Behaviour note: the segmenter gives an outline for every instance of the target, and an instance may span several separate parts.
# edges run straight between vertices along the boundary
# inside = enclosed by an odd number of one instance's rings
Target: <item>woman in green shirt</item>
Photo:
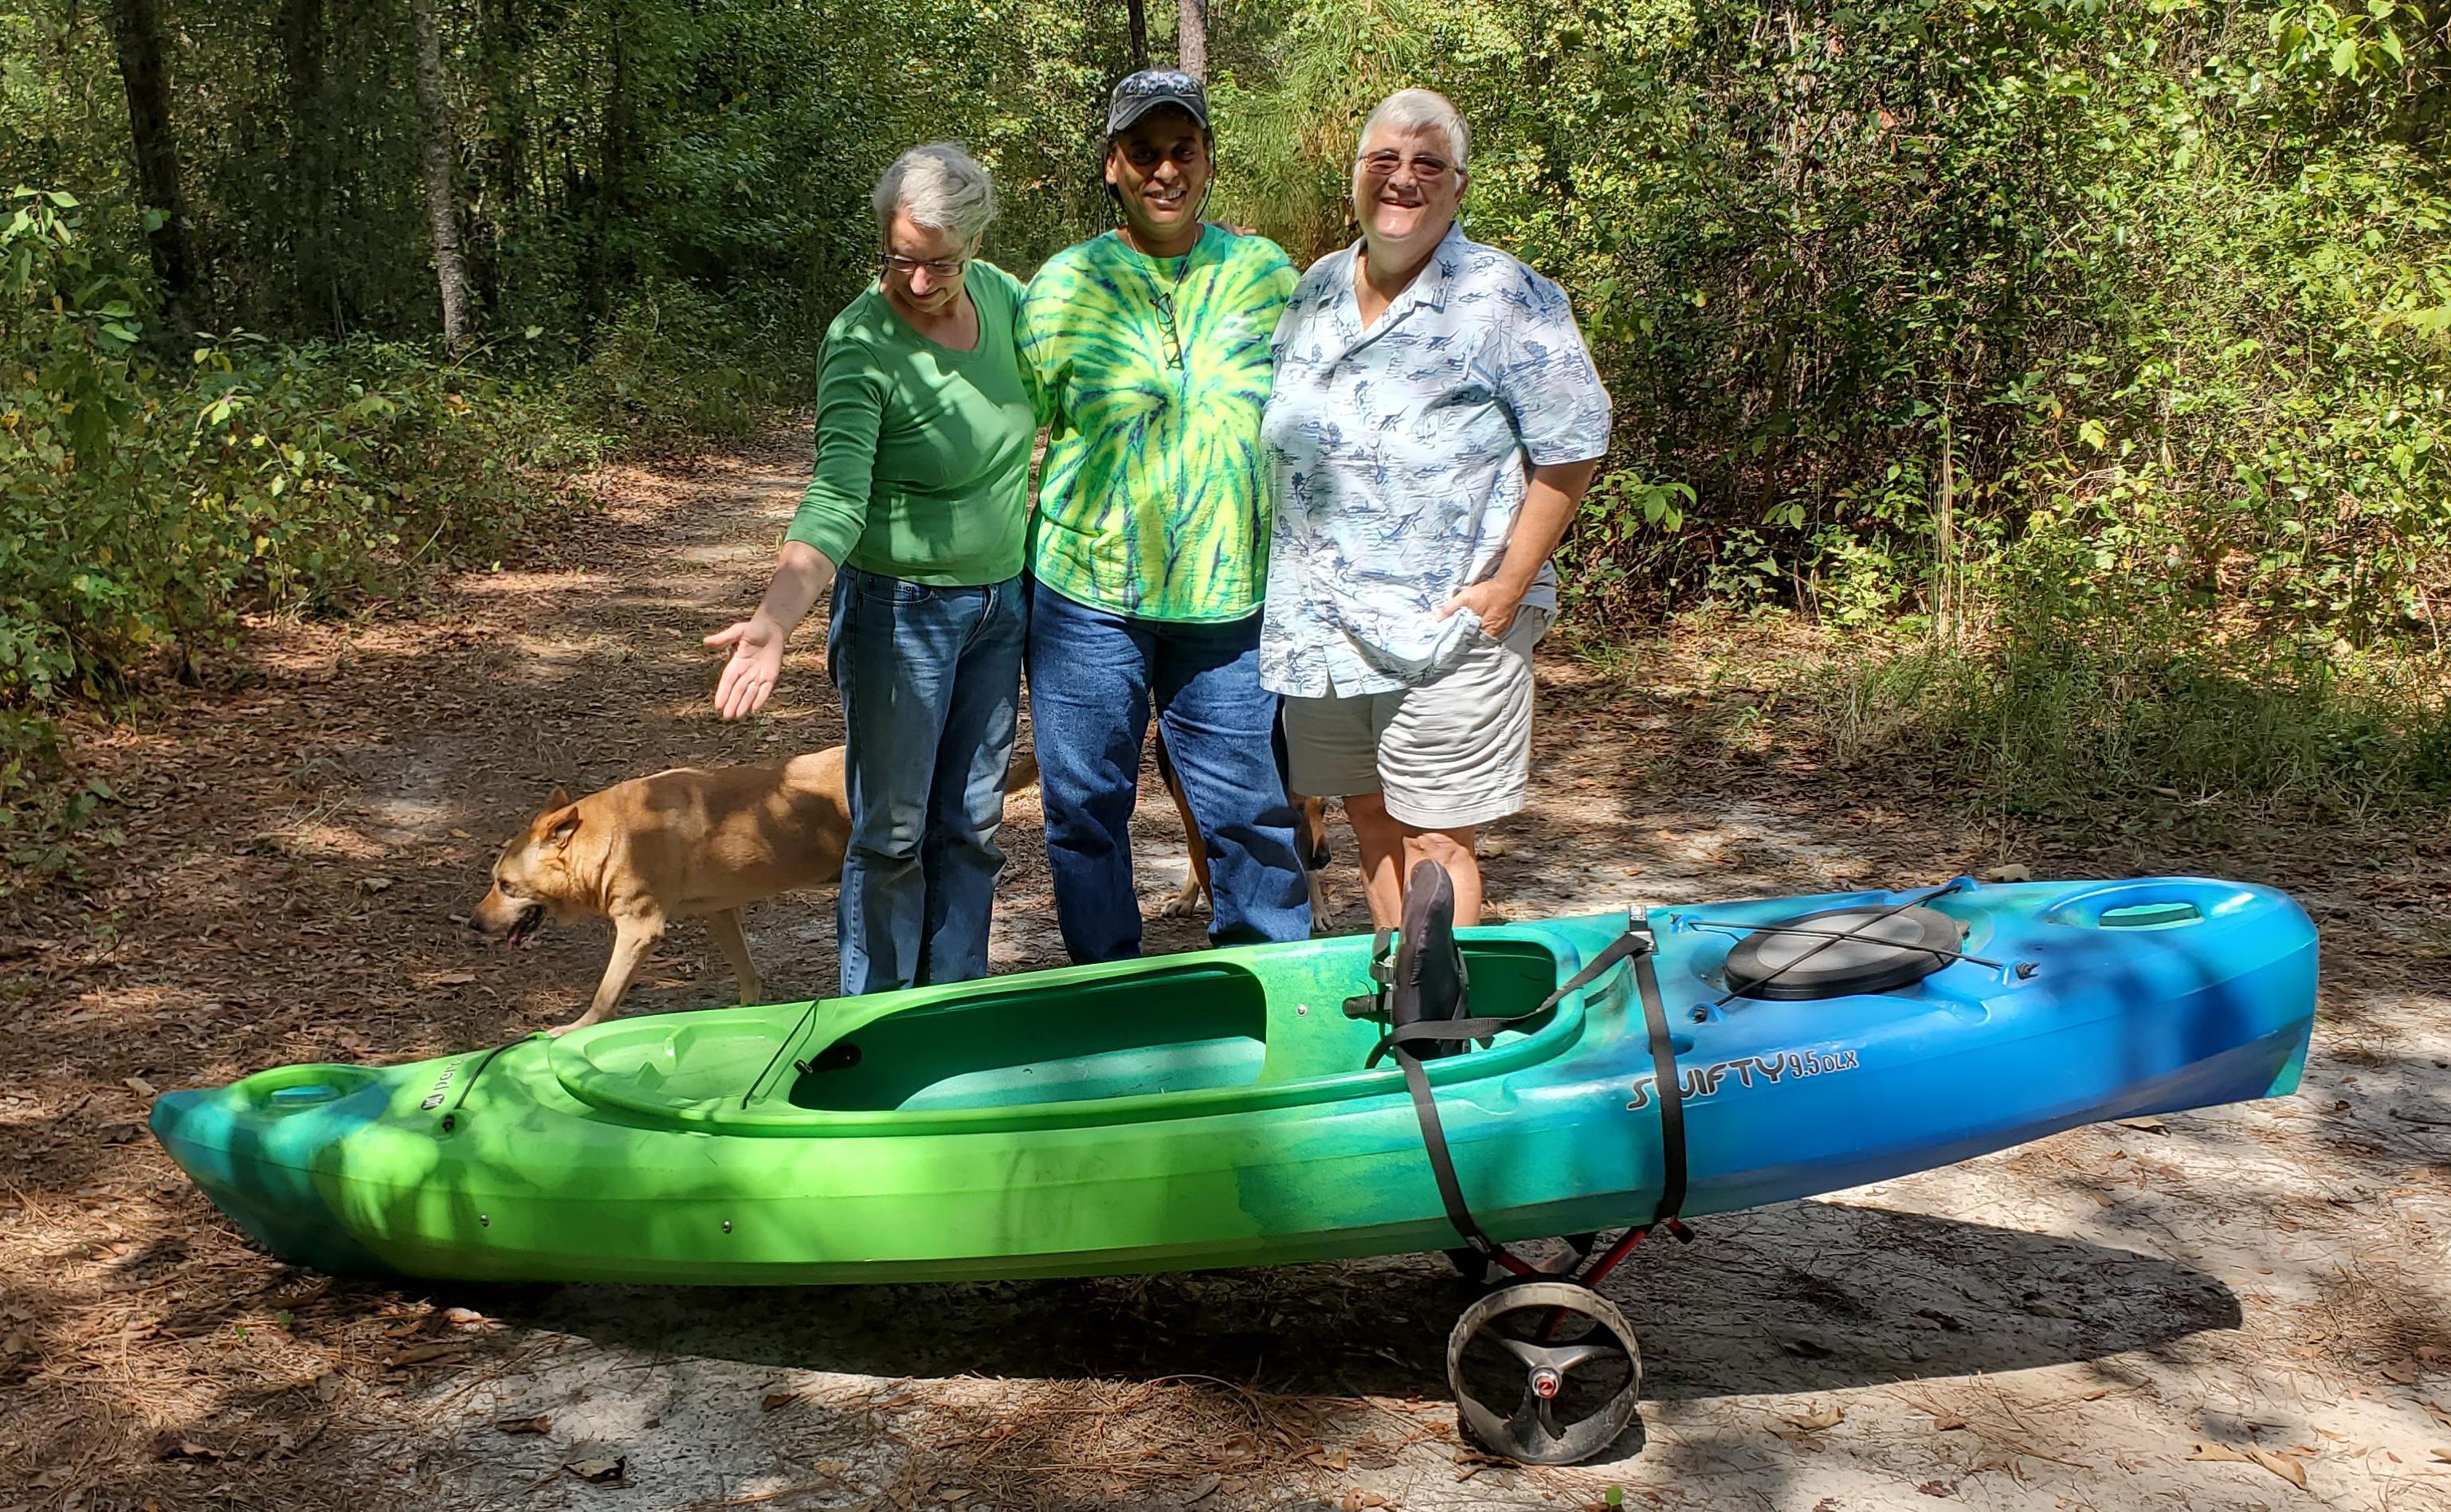
[[[762,708],[779,677],[785,639],[833,579],[828,666],[843,701],[851,832],[837,901],[842,992],[848,995],[984,976],[993,888],[1004,859],[995,840],[1014,736],[1027,614],[1022,579],[1027,479],[1035,427],[1014,344],[1021,284],[974,254],[996,206],[988,172],[958,146],[935,143],[907,151],[881,178],[873,199],[884,243],[881,276],[832,323],[820,357],[815,469],[758,611],[706,639],[733,651],[715,697],[727,719]]]

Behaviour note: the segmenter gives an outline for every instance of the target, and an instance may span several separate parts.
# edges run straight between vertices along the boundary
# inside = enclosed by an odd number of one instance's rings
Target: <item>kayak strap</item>
[[[1462,1016],[1468,998],[1468,983],[1454,934],[1454,893],[1451,875],[1436,861],[1422,860],[1408,878],[1402,933],[1382,993],[1391,1030],[1364,1064],[1367,1069],[1392,1050],[1406,1083],[1441,1202],[1452,1227],[1477,1252],[1515,1272],[1530,1268],[1488,1237],[1473,1217],[1464,1198],[1421,1056],[1453,1054],[1461,1036],[1450,1031],[1474,1021]]]
[[[1688,1166],[1683,1090],[1656,970],[1654,942],[1645,931],[1639,947],[1634,950],[1634,972],[1646,1024],[1659,1113],[1663,1179],[1661,1200],[1651,1226],[1668,1225],[1681,1238],[1685,1237],[1677,1218],[1687,1192]],[[1631,926],[1624,939],[1634,939],[1637,931]]]
[[[1386,931],[1374,945],[1372,971],[1381,992],[1348,1000],[1347,1012],[1371,1017],[1382,1001],[1390,1027],[1364,1065],[1366,1069],[1392,1053],[1405,1079],[1438,1189],[1451,1226],[1476,1251],[1513,1273],[1529,1274],[1534,1269],[1489,1238],[1474,1219],[1464,1199],[1422,1058],[1454,1053],[1462,1044],[1542,1014],[1631,957],[1644,1009],[1660,1107],[1664,1179],[1660,1208],[1646,1227],[1665,1224],[1683,1236],[1676,1219],[1688,1184],[1681,1088],[1654,962],[1655,942],[1638,914],[1623,933],[1539,1004],[1515,1012],[1477,1016],[1466,1014],[1466,978],[1453,932],[1453,881],[1441,866],[1424,859],[1407,881],[1404,924],[1391,968],[1381,975]]]

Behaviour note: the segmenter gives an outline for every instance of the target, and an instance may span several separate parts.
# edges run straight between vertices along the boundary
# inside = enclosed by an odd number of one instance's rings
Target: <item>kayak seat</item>
[[[1435,861],[1420,861],[1408,880],[1402,930],[1395,955],[1388,1002],[1390,1025],[1399,1030],[1417,1023],[1439,1023],[1469,1016],[1469,974],[1454,931],[1455,893],[1451,874]],[[1418,1043],[1413,1053],[1426,1059],[1461,1052],[1469,1042],[1441,1041]]]
[[[1258,1079],[1266,1054],[1266,993],[1258,976],[1237,966],[1201,965],[1140,973],[1038,996],[1001,986],[895,1012],[863,1024],[809,1059],[788,1094],[792,1106],[835,1111],[899,1111],[1000,1108],[1247,1086]]]

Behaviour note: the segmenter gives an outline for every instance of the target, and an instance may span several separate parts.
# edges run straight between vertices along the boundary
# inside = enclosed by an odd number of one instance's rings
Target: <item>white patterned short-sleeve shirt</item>
[[[1562,290],[1505,252],[1469,240],[1454,226],[1411,285],[1364,332],[1354,290],[1357,247],[1328,255],[1305,273],[1274,336],[1275,380],[1262,427],[1274,470],[1276,499],[1260,654],[1264,686],[1304,697],[1350,696],[1427,685],[1454,668],[1480,629],[1469,609],[1441,620],[1436,611],[1459,590],[1496,574],[1526,496],[1531,466],[1593,460],[1606,449],[1612,409]],[[1555,610],[1556,575],[1545,563],[1524,604]]]

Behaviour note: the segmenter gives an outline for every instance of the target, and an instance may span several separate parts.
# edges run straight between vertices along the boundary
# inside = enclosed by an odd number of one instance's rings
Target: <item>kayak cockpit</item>
[[[1369,937],[1355,936],[1270,951],[1265,976],[1228,952],[857,998],[633,1018],[572,1033],[553,1044],[549,1061],[563,1090],[582,1102],[626,1119],[770,1133],[925,1132],[1187,1116],[1374,1094],[1401,1082],[1393,1063],[1364,1067],[1382,1028],[1345,1014],[1344,999],[1368,988]],[[1580,964],[1572,943],[1524,927],[1461,941],[1477,1014],[1532,1009]],[[1440,1066],[1438,1081],[1469,1081],[1545,1059],[1572,1042],[1582,1020],[1579,995]]]

